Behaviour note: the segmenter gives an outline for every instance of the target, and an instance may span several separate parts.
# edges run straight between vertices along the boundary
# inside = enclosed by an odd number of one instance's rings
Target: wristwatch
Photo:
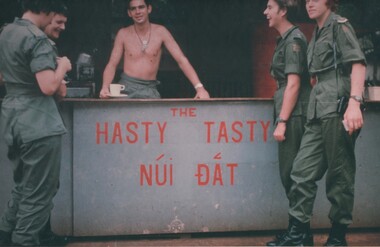
[[[285,120],[279,117],[277,117],[275,123],[276,126],[278,123],[285,123],[288,121],[286,120]]]
[[[353,99],[358,102],[362,104],[363,102],[363,98],[360,96],[355,95],[351,95],[350,98]]]
[[[193,87],[196,89],[204,87],[202,83],[198,83]]]

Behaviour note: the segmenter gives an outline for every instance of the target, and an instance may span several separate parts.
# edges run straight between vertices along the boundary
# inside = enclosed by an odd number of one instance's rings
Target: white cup
[[[110,94],[113,96],[120,96],[120,92],[125,89],[125,86],[120,84],[110,84]]]

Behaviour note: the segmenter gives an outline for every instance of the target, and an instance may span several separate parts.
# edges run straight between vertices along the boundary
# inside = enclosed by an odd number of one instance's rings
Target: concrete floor
[[[265,246],[266,242],[270,241],[277,232],[241,232],[239,233],[218,233],[196,234],[174,235],[133,236],[82,238],[73,238],[68,247],[85,247],[89,246],[94,247],[112,247],[135,246]],[[380,246],[380,229],[373,229],[361,230],[353,229],[347,235],[347,241],[350,246]],[[328,232],[325,230],[321,230],[314,234],[314,238],[315,246],[323,246],[328,236]]]

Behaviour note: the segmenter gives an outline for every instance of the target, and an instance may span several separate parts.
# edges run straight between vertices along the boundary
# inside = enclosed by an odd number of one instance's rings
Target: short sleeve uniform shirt
[[[282,106],[284,93],[287,83],[287,76],[290,74],[296,74],[300,76],[301,82],[299,96],[297,103],[292,112],[292,116],[299,116],[301,115],[306,116],[309,95],[310,93],[310,85],[307,79],[308,78],[307,67],[307,59],[306,55],[307,47],[307,41],[303,33],[299,29],[298,27],[294,26],[286,32],[283,36],[278,38],[277,45],[274,54],[271,67],[271,75],[276,81],[278,88],[274,95],[275,111],[276,118],[279,116]]]
[[[44,95],[39,88],[35,75],[37,72],[56,69],[56,54],[46,35],[37,27],[34,24],[27,20],[16,18],[14,22],[6,26],[0,36],[0,68],[7,91],[7,94],[2,102],[1,121],[2,131],[6,141],[10,146],[16,140],[25,143],[45,137],[64,134],[66,130],[56,105],[53,97]]]
[[[365,63],[365,57],[361,49],[353,28],[346,19],[339,16],[334,13],[331,13],[324,25],[319,31],[316,27],[308,48],[308,63],[309,73],[317,78],[318,82],[314,87],[311,93],[308,111],[308,119],[322,118],[336,112],[337,108],[337,101],[341,96],[350,96],[351,84],[350,75],[353,62],[360,62]],[[339,68],[337,71],[335,67]]]

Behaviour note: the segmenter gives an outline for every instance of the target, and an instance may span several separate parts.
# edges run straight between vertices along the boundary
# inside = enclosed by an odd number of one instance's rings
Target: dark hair
[[[57,7],[55,11],[53,11],[57,14],[63,15],[63,16],[67,17],[69,13],[68,10],[67,6],[64,4],[66,3],[60,2]]]
[[[279,5],[279,9],[286,10],[287,12],[287,18],[290,22],[294,22],[298,20],[300,13],[301,9],[300,4],[300,0],[273,0]]]
[[[21,5],[23,13],[30,11],[34,13],[38,14],[41,12],[47,13],[54,12],[58,12],[62,11],[63,2],[60,0],[21,0]]]
[[[326,2],[327,6],[332,10],[330,11],[336,11],[337,9],[339,0],[327,0],[327,4]]]
[[[148,5],[146,6],[152,5],[152,0],[144,0],[146,5]],[[127,5],[128,9],[130,6],[130,2],[133,0],[127,0],[128,6]]]

